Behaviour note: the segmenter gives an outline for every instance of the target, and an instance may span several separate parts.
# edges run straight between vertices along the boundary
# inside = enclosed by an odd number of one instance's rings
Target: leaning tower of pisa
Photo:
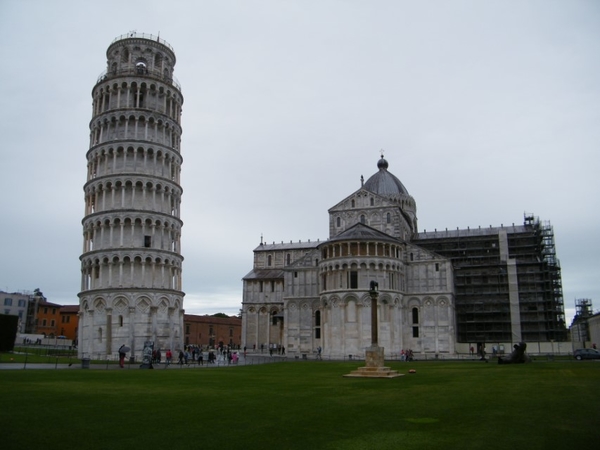
[[[156,36],[134,32],[116,38],[107,49],[107,66],[92,89],[93,105],[87,161],[87,180],[84,186],[85,210],[83,221],[83,251],[81,258],[80,320],[78,333],[80,357],[115,357],[121,344],[131,347],[130,355],[138,361],[151,343],[162,350],[180,348],[182,344],[183,312],[181,230],[180,208],[182,192],[180,177],[182,161],[180,145],[182,130],[180,121],[183,99],[180,86],[173,74],[176,58],[173,48],[164,40]]]

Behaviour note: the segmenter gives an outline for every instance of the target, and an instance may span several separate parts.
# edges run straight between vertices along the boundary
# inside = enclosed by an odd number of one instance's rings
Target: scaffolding
[[[593,316],[592,304],[592,300],[585,298],[575,300],[576,313],[573,319],[571,326],[572,337],[574,341],[583,343],[584,348],[585,346],[585,342],[589,340],[590,336],[588,319]]]
[[[412,242],[450,259],[453,263],[455,292],[457,335],[458,342],[510,342],[514,341],[515,321],[520,329],[521,340],[528,342],[566,341],[568,336],[565,324],[560,265],[555,250],[553,229],[549,222],[542,222],[532,214],[525,213],[523,226],[494,227],[429,233],[420,233]],[[518,311],[511,311],[511,286],[517,283]],[[509,266],[516,267],[516,278],[510,279]]]

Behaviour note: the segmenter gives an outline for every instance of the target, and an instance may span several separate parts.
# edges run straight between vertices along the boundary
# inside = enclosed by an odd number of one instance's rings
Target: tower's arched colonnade
[[[100,76],[92,91],[92,114],[87,162],[87,180],[84,186],[83,251],[81,258],[81,275],[79,345],[80,354],[97,357],[116,356],[120,345],[129,346],[136,359],[141,359],[145,342],[154,342],[154,348],[182,349],[183,308],[181,236],[183,223],[180,218],[182,191],[180,180],[182,162],[181,149],[181,115],[183,100],[180,87],[173,74],[176,59],[171,45],[158,37],[133,32],[116,38],[107,50],[107,68]]]

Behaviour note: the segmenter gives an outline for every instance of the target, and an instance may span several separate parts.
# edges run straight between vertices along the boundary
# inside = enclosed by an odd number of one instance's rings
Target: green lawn
[[[130,370],[0,370],[0,419],[3,426],[0,444],[3,449],[131,449],[135,448],[282,449],[575,449],[594,449],[600,447],[600,362],[557,361],[508,366],[475,362],[425,362],[388,364],[408,375],[394,379],[342,378],[361,363],[301,362],[203,369]],[[417,374],[408,374],[409,367],[416,369]]]
[[[79,363],[80,361],[77,357],[77,350],[70,350],[67,348],[56,348],[31,346],[29,347],[15,347],[14,352],[0,353],[0,363],[28,364],[33,363],[60,364]]]

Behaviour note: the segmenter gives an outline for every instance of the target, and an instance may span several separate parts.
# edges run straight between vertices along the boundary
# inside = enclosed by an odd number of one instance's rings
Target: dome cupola
[[[409,195],[408,191],[399,179],[387,170],[389,165],[387,161],[382,156],[377,165],[379,171],[369,178],[364,185],[364,189],[379,195],[390,198],[396,198],[399,196]]]

